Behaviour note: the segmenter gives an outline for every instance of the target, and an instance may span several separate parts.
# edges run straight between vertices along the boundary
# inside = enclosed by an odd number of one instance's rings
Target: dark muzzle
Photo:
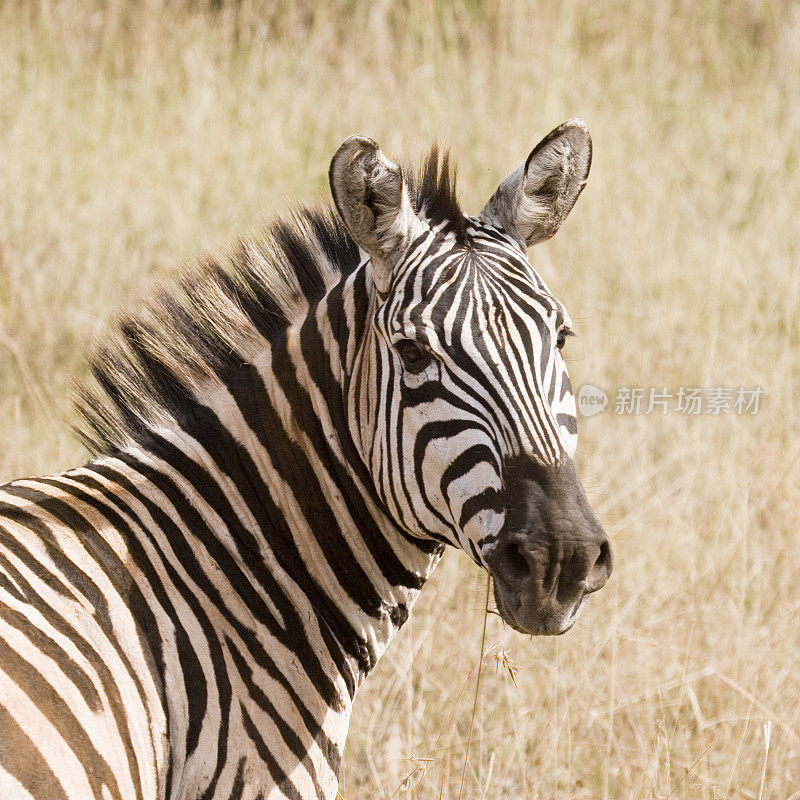
[[[484,556],[494,580],[496,603],[501,616],[515,629],[532,634],[560,634],[572,627],[585,596],[603,587],[612,572],[612,559],[609,541],[589,504],[571,459],[564,455],[557,466],[543,466],[530,459],[516,459],[506,465],[504,493],[506,516],[504,525],[496,541],[484,548]]]

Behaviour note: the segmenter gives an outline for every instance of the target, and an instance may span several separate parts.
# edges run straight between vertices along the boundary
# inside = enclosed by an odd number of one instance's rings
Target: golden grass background
[[[465,0],[286,2],[165,3],[154,0],[0,2],[0,479],[58,470],[86,458],[68,431],[70,376],[81,373],[80,343],[101,332],[114,308],[133,302],[152,278],[167,275],[202,250],[221,250],[235,233],[251,231],[290,200],[325,200],[327,164],[338,143],[353,131],[373,136],[393,155],[419,154],[435,136],[453,148],[465,208],[477,211],[501,177],[553,126],[575,114],[589,122],[596,157],[587,190],[556,239],[531,251],[532,261],[572,312],[579,335],[568,343],[573,382],[604,386],[761,385],[765,393],[758,416],[603,415],[581,422],[579,460],[592,501],[613,538],[617,570],[565,638],[528,640],[490,619],[463,798],[800,798],[800,231],[800,8],[770,0],[547,3]],[[422,596],[415,614],[359,695],[342,773],[343,798],[458,798],[480,646],[484,580],[462,555],[450,554]],[[515,686],[507,669],[500,646],[518,669]]]

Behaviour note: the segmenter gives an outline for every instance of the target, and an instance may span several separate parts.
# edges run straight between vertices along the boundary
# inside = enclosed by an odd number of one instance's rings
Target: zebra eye
[[[562,328],[557,335],[556,345],[558,350],[562,350],[565,345],[567,337],[572,336],[573,332],[566,328]]]
[[[394,344],[402,360],[404,368],[411,373],[419,373],[425,370],[432,360],[431,354],[425,349],[414,341],[407,339],[403,339]]]

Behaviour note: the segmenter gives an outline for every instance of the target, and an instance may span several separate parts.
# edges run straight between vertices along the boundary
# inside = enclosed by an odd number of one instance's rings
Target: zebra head
[[[527,260],[527,247],[554,235],[584,187],[591,160],[591,141],[585,124],[574,119],[554,129],[500,185],[479,215],[470,218],[458,211],[446,156],[441,166],[434,150],[419,187],[368,138],[349,137],[331,162],[330,179],[336,207],[364,256],[364,281],[371,300],[363,334],[348,366],[347,394],[354,439],[390,514],[408,533],[461,547],[492,574],[498,611],[511,626],[526,633],[559,634],[570,628],[586,595],[602,587],[612,571],[609,541],[590,507],[572,461],[576,443],[576,406],[561,349],[570,333],[570,317]]]

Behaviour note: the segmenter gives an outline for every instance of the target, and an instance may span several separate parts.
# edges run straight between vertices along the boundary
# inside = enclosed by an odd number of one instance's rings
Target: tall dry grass
[[[342,138],[353,132],[369,133],[395,154],[417,153],[434,137],[453,145],[464,205],[476,211],[497,182],[551,126],[574,114],[587,119],[594,136],[595,160],[588,189],[556,240],[533,250],[531,258],[573,313],[579,336],[569,344],[574,382],[604,386],[761,385],[766,393],[757,416],[603,415],[582,422],[579,458],[591,495],[614,540],[617,570],[572,633],[559,639],[527,640],[488,619],[487,648],[464,783],[463,798],[786,798],[800,796],[800,414],[800,232],[800,12],[796,4],[754,0],[646,3],[515,3],[504,0],[436,0],[173,4],[108,0],[0,4],[0,478],[52,471],[85,458],[66,428],[70,374],[80,374],[79,343],[102,330],[112,309],[135,300],[147,282],[203,249],[218,249],[291,199],[324,199],[328,159]],[[458,798],[473,704],[483,611],[482,579],[462,556],[452,554],[434,577],[411,620],[360,694],[342,773],[343,798]]]

